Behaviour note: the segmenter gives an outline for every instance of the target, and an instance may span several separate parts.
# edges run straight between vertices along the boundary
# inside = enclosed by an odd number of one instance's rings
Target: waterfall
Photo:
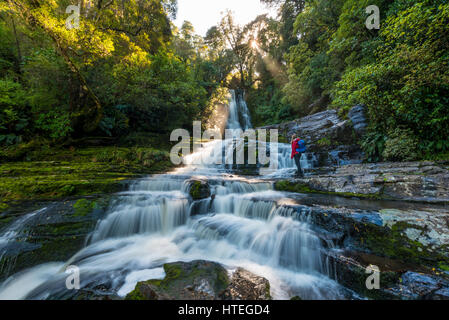
[[[74,265],[80,268],[82,288],[91,288],[101,284],[111,292],[123,296],[130,292],[138,281],[164,277],[162,264],[176,261],[209,260],[218,262],[230,269],[242,267],[269,280],[274,298],[287,299],[294,295],[299,295],[305,299],[336,299],[343,298],[342,288],[329,278],[331,268],[322,253],[332,245],[321,238],[295,208],[284,205],[289,195],[273,190],[272,183],[260,178],[251,179],[228,174],[224,165],[196,164],[199,158],[212,160],[216,157],[222,157],[222,149],[229,147],[230,142],[225,140],[224,145],[216,142],[205,143],[200,151],[188,157],[185,167],[163,175],[157,175],[135,181],[127,191],[116,194],[105,217],[99,221],[87,240],[85,247],[64,264],[44,264],[12,276],[0,285],[0,298],[17,299],[70,299],[72,292],[65,290],[65,266]],[[232,129],[251,129],[251,121],[247,107],[242,96],[231,90],[227,128]],[[212,197],[194,202],[187,192],[189,179],[200,179],[209,183]],[[291,147],[287,144],[278,144],[278,157],[281,170],[294,170],[295,166],[290,157]],[[0,239],[10,239],[15,228],[11,227]],[[306,156],[304,167],[314,160]],[[23,223],[17,219],[18,225]]]
[[[47,210],[47,208],[43,208],[38,210],[31,213],[25,215],[21,217],[16,220],[1,233],[0,234],[0,260],[4,256],[6,252],[7,246],[11,242],[19,240],[19,238],[26,238],[27,235],[24,231],[28,223],[35,217],[39,214]]]
[[[227,125],[227,129],[242,129],[243,131],[252,128],[250,113],[246,103],[242,95],[235,92],[235,90],[230,90],[229,111],[229,115]]]

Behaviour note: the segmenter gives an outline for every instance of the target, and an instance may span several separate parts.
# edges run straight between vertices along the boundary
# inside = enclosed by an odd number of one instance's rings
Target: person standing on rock
[[[293,135],[292,138],[291,142],[292,148],[292,153],[291,158],[294,159],[298,170],[297,172],[297,176],[302,177],[304,176],[303,171],[302,173],[301,163],[300,161],[303,153],[306,152],[306,146],[305,141],[299,138],[295,135]]]

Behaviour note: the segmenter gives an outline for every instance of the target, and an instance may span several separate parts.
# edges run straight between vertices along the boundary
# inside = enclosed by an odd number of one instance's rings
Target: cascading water
[[[53,263],[41,265],[14,275],[0,285],[0,299],[63,299],[72,297],[65,286],[65,268],[71,264],[80,268],[81,284],[82,288],[92,288],[101,285],[113,293],[124,296],[132,290],[138,281],[164,278],[163,264],[176,261],[209,260],[218,262],[229,268],[242,267],[269,280],[273,297],[279,299],[287,299],[297,294],[306,299],[338,299],[346,297],[343,289],[328,277],[333,271],[323,254],[327,245],[295,209],[284,204],[289,195],[274,191],[271,182],[234,176],[222,171],[223,166],[200,164],[192,164],[195,157],[209,158],[214,156],[214,146],[209,143],[189,158],[190,164],[169,174],[156,176],[137,181],[130,187],[129,191],[118,194],[111,204],[108,215],[98,223],[93,233],[87,238],[86,247],[65,263]],[[232,91],[228,125],[232,129],[241,129],[250,124],[249,112]],[[200,178],[209,182],[213,197],[200,201],[193,202],[187,193],[188,179]],[[288,145],[278,147],[281,168],[294,168]],[[247,119],[242,126],[239,118]]]
[[[242,95],[238,94],[233,90],[230,90],[231,96],[229,103],[229,115],[227,125],[227,129],[239,129],[246,130],[252,128],[251,120],[249,111],[246,103]]]

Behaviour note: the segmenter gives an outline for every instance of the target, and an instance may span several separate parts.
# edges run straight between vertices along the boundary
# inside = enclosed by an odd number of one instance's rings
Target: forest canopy
[[[275,18],[263,14],[244,26],[237,24],[230,10],[203,36],[197,35],[192,24],[186,20],[179,29],[172,23],[177,13],[177,0],[81,1],[79,27],[67,29],[67,7],[73,3],[67,0],[1,0],[0,5],[0,145],[11,146],[38,141],[53,144],[89,136],[123,137],[138,132],[167,133],[176,128],[191,129],[192,121],[209,119],[216,103],[224,102],[223,89],[228,88],[243,90],[255,125],[265,125],[287,121],[331,108],[337,109],[343,118],[354,105],[365,104],[369,119],[368,133],[361,143],[370,161],[432,158],[449,153],[449,4],[442,0],[260,0],[278,11]],[[380,29],[367,30],[365,22],[368,17],[365,8],[374,4],[380,8]]]

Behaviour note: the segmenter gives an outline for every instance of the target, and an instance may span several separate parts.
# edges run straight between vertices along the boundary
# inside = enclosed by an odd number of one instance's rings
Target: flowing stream
[[[86,240],[86,246],[68,261],[51,263],[37,266],[12,276],[0,285],[0,299],[64,299],[69,294],[65,284],[68,274],[64,273],[67,266],[72,265],[79,267],[81,288],[93,288],[101,286],[113,294],[124,296],[133,290],[138,281],[164,278],[163,263],[180,261],[209,260],[221,263],[230,271],[239,266],[270,280],[271,294],[276,299],[288,299],[297,294],[304,299],[348,299],[348,290],[331,280],[333,269],[322,252],[333,248],[333,243],[322,239],[311,227],[306,218],[299,218],[296,211],[289,207],[289,195],[274,191],[272,184],[267,177],[247,178],[233,174],[223,165],[213,165],[193,164],[198,157],[211,159],[219,154],[217,141],[204,144],[202,150],[187,159],[190,164],[173,172],[136,181],[127,191],[117,195],[111,203],[107,216],[97,224],[95,229]],[[245,129],[252,126],[245,101],[233,92],[230,100],[228,127],[232,129]],[[193,202],[187,193],[188,179],[208,180],[214,197],[204,200]],[[289,176],[295,171],[294,164],[290,157],[290,145],[278,144],[279,174]],[[0,240],[5,241],[14,236],[14,230],[7,230]],[[307,158],[302,158],[303,166],[307,168],[312,165]]]

